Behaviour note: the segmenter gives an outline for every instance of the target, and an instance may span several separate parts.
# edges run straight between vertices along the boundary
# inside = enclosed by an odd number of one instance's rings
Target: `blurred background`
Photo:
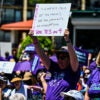
[[[21,43],[22,43],[25,38],[26,38],[30,28],[32,27],[34,13],[35,9],[35,5],[38,3],[72,3],[71,10],[72,14],[69,20],[69,22],[68,27],[71,33],[70,37],[74,46],[85,49],[92,53],[93,52],[94,52],[100,48],[100,8],[100,0],[0,0],[0,55],[3,56],[6,51],[9,51],[10,55],[13,49],[18,49],[20,44]],[[49,37],[50,41],[51,44],[53,48],[58,48],[62,45],[64,44],[63,37]],[[42,38],[40,39],[42,44],[46,44],[46,45],[49,49],[50,46],[45,43],[47,43],[46,40],[44,43]]]

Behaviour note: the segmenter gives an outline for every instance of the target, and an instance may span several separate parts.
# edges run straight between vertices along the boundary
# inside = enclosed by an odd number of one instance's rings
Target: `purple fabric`
[[[0,56],[0,61],[6,61],[6,59],[5,58]]]
[[[35,47],[33,44],[30,44],[25,47],[25,52],[35,52],[36,54]]]
[[[32,71],[33,74],[37,74],[36,73],[39,69],[43,69],[44,67],[40,65],[40,61],[39,58],[40,59],[37,54],[34,55],[38,58],[36,61],[35,67],[33,71],[32,70],[32,63],[34,66],[33,61],[34,63],[34,58],[29,61],[23,61],[16,63],[14,70],[15,71]]]
[[[40,62],[40,58],[39,57],[37,54],[34,55],[38,57],[38,60],[35,67],[34,71],[31,72],[35,75],[36,75],[36,74],[39,69],[43,69],[44,67],[45,66],[41,66]],[[31,60],[31,65],[32,67],[33,60]]]
[[[56,55],[57,54],[53,55],[49,58],[55,62],[58,62]]]
[[[51,84],[48,84],[46,95],[46,100],[64,100],[64,98],[60,96],[60,93],[64,91],[65,91],[65,92],[69,90],[69,85],[66,81],[62,79],[63,80],[57,80],[59,81],[55,80],[52,80]]]
[[[94,98],[99,97],[100,99],[100,94],[99,96],[100,92],[100,82],[99,84],[100,80],[100,68],[95,68],[95,70],[93,70],[89,79],[88,80],[87,84],[90,88],[89,87],[88,93],[91,98],[96,97]]]
[[[44,66],[41,66],[39,60],[35,69],[32,73],[35,75],[36,75],[37,71],[41,69],[44,69]]]
[[[87,85],[90,86],[91,84],[91,83],[95,82],[96,84],[99,80],[100,82],[100,68],[95,68],[95,70],[93,70],[87,82]]]
[[[92,72],[96,67],[97,66],[95,61],[91,63],[90,64],[89,68]]]
[[[15,64],[14,72],[15,71],[30,71],[31,69],[31,63],[28,61],[22,61]]]
[[[12,57],[14,56],[10,56],[6,59],[9,61],[14,58]]]
[[[49,71],[50,72],[52,76],[51,79],[56,80],[63,79],[69,83],[70,85],[70,89],[76,89],[77,82],[79,81],[80,75],[80,68],[78,68],[78,70],[76,72],[72,71],[71,66],[70,66],[67,68],[63,70],[60,69],[57,63],[56,63],[52,61],[51,60],[51,65]]]

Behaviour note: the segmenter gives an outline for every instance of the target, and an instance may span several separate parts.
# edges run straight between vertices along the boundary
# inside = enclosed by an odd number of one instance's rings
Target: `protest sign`
[[[15,62],[4,61],[0,61],[0,74],[2,72],[10,74],[11,73],[12,73],[15,66]]]
[[[88,64],[88,56],[89,52],[85,51],[87,50],[80,49],[76,47],[75,48],[75,52],[76,52],[79,63],[82,67],[83,65],[87,66]]]
[[[34,30],[34,35],[37,36],[63,36],[64,34],[65,29],[67,28],[69,17],[71,13],[70,14],[71,3],[64,3],[60,4],[37,4],[35,10],[34,17],[34,21],[32,27],[33,32]]]

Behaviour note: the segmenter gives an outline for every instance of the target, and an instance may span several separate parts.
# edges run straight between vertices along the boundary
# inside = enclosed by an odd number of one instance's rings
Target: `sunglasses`
[[[58,60],[64,60],[69,57],[67,56],[60,56],[59,55]]]

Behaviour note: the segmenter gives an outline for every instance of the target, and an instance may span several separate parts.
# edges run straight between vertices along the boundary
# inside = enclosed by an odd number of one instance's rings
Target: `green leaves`
[[[44,37],[40,36],[42,37],[38,37],[38,39],[42,48],[43,48],[47,47],[50,51],[52,48],[52,41],[50,37]],[[27,36],[21,43],[20,45],[22,46],[19,48],[18,47],[18,52],[17,57],[19,58],[22,52],[25,48],[26,46],[34,42],[31,41],[33,41],[30,36]]]
[[[17,57],[19,58],[22,53],[22,52],[25,48],[27,45],[32,43],[32,40],[30,36],[27,36],[20,44],[20,48],[18,48],[18,49]]]
[[[42,47],[42,48],[46,47],[51,50],[52,46],[52,39],[51,41],[50,37],[38,37],[38,39]]]

